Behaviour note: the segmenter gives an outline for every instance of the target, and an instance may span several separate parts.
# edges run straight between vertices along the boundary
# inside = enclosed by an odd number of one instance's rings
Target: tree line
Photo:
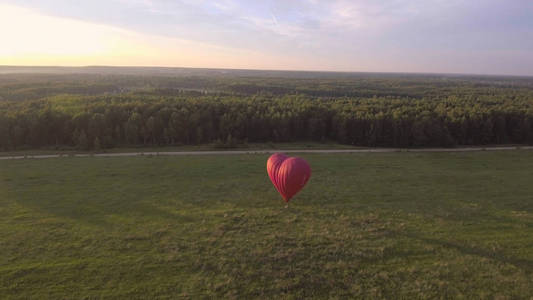
[[[138,94],[123,95],[75,96],[56,97],[47,100],[0,103],[0,148],[7,150],[46,147],[75,147],[82,150],[145,145],[183,145],[213,143],[230,146],[240,143],[266,142],[329,141],[359,146],[404,147],[415,147],[498,144],[520,144],[533,143],[533,100],[527,95],[513,95],[508,97],[489,95],[452,96],[431,99],[383,97],[321,99],[302,95],[268,96],[255,95],[246,97],[206,95],[169,96]]]

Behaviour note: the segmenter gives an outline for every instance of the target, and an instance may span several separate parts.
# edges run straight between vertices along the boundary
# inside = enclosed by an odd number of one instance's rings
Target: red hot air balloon
[[[304,159],[296,157],[289,157],[281,153],[271,155],[267,162],[267,172],[273,184],[285,201],[288,203],[294,195],[298,193],[305,185],[311,176],[311,169],[308,163]]]

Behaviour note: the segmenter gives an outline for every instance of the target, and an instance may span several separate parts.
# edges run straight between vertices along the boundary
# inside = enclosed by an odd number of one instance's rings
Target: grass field
[[[266,176],[266,155],[179,157],[83,158],[0,161],[0,295],[4,298],[195,298],[341,298],[350,297],[385,298],[530,298],[533,294],[533,150],[465,153],[415,153],[302,155],[313,167],[313,175],[308,185],[293,201],[288,210]]]

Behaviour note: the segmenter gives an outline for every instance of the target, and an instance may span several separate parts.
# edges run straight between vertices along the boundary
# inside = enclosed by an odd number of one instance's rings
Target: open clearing
[[[297,195],[288,210],[269,181],[265,168],[267,154],[235,155],[52,158],[43,160],[0,160],[0,295],[7,298],[178,298],[203,298],[214,297],[239,298],[365,297],[386,298],[493,297],[528,298],[533,292],[533,151],[500,151],[433,153],[371,153],[301,154],[312,166],[313,174],[308,186]]]

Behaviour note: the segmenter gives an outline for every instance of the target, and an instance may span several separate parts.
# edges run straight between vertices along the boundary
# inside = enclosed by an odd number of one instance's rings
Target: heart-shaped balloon
[[[287,202],[303,188],[311,176],[311,169],[308,163],[304,159],[297,157],[289,157],[281,153],[271,155],[267,162],[267,171],[271,181],[286,202]]]

